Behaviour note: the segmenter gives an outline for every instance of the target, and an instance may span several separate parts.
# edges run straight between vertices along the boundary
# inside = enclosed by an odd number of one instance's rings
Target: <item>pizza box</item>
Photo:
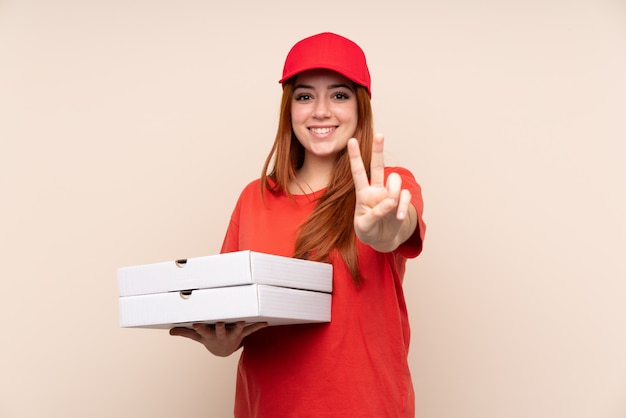
[[[267,322],[271,325],[280,325],[330,321],[332,282],[332,264],[297,259],[250,251],[239,251],[230,253],[119,268],[118,273],[120,327],[170,328],[176,326],[189,326],[194,323],[237,322]]]
[[[332,268],[331,264],[268,254],[247,250],[200,257],[120,268],[117,272],[120,297],[196,289],[243,285],[256,283],[290,288],[332,293]]]
[[[280,325],[331,322],[331,293],[310,291],[260,284],[248,284],[244,285],[142,295],[119,297],[120,327],[159,328],[188,327],[195,323],[212,324],[218,322],[232,323],[242,321],[247,323],[266,322],[271,326]]]

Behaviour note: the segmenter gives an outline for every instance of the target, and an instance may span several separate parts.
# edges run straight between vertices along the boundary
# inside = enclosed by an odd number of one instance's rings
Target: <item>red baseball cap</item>
[[[356,43],[342,36],[328,32],[324,32],[306,38],[296,43],[289,52],[284,65],[282,78],[278,82],[284,84],[290,78],[304,71],[315,69],[327,69],[335,71],[352,81],[366,88],[371,98],[371,80],[364,52]]]

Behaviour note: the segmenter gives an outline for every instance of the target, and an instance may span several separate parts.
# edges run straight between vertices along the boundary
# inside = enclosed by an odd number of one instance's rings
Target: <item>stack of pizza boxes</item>
[[[243,320],[247,323],[266,322],[270,325],[282,325],[327,322],[331,321],[332,264],[323,263],[249,251],[240,251],[229,253],[165,262],[118,268],[120,327],[169,328],[199,323],[212,324],[218,322],[233,323]]]

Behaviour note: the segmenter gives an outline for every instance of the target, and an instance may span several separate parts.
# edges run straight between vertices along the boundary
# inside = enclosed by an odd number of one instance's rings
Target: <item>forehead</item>
[[[324,85],[341,85],[352,86],[353,82],[340,74],[334,71],[326,69],[312,69],[298,74],[294,79],[296,87],[303,85],[309,86]]]

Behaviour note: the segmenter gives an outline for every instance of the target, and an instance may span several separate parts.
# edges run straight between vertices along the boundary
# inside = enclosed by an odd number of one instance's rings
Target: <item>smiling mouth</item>
[[[332,127],[316,128],[313,127],[309,128],[309,130],[316,134],[327,134],[335,130],[336,128],[337,127]]]

